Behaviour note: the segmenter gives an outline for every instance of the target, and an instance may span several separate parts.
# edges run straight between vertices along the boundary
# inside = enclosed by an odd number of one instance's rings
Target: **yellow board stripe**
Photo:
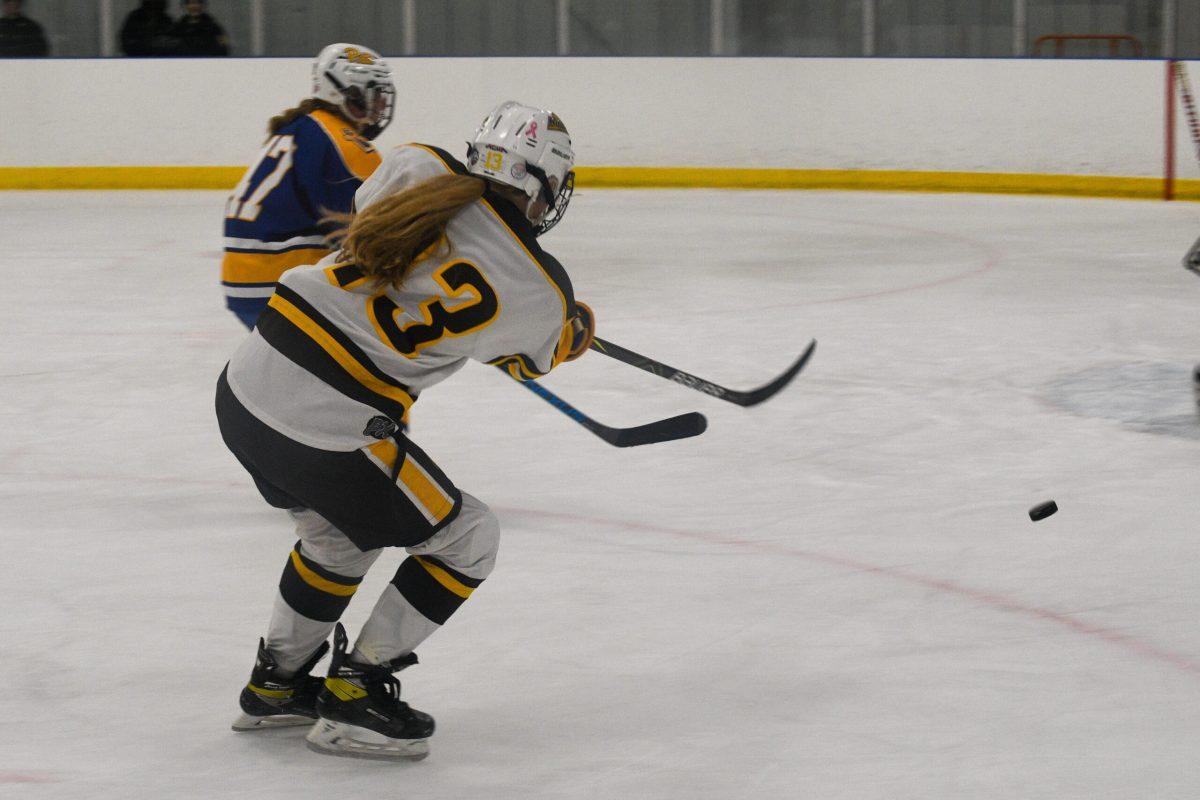
[[[1158,199],[1162,198],[1163,178],[974,172],[868,170],[817,170],[693,167],[643,167],[599,166],[577,168],[577,186],[584,188],[712,188],[735,189],[825,189],[881,191],[995,193]],[[27,167],[0,167],[0,190],[91,189],[232,189],[245,173],[245,166],[157,166]],[[1200,200],[1200,180],[1182,179],[1175,181],[1176,198],[1182,200]]]
[[[408,393],[392,385],[382,381],[372,374],[326,331],[294,305],[276,293],[267,304],[279,312],[311,338],[341,365],[346,372],[368,389],[403,405],[406,413],[414,401]]]
[[[90,167],[0,167],[0,190],[85,189],[198,189],[231,190],[237,185],[245,171],[245,166],[94,166]]]
[[[274,282],[287,270],[299,265],[314,264],[330,252],[327,248],[302,248],[278,254],[226,252],[222,262],[222,280],[233,283],[253,283]]]
[[[353,595],[359,586],[342,584],[331,581],[319,575],[306,566],[297,551],[293,550],[291,554],[291,559],[293,567],[303,580],[312,587],[329,594],[346,597]]]
[[[823,170],[684,167],[579,167],[577,171],[577,185],[587,188],[697,188],[842,190],[1034,194],[1161,199],[1163,188],[1162,178],[975,172],[864,170]],[[1200,200],[1200,180],[1176,180],[1176,195],[1182,198]]]
[[[440,584],[449,591],[460,597],[465,599],[470,597],[474,589],[463,584],[441,567],[418,556],[414,556],[415,560]]]

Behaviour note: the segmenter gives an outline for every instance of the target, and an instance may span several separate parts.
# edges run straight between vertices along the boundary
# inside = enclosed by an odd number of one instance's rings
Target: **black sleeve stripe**
[[[397,422],[403,422],[416,394],[382,371],[343,333],[322,316],[295,292],[281,285],[276,288],[276,295],[295,307],[341,347],[376,384],[375,390],[350,373],[340,360],[271,304],[265,308],[257,323],[257,330],[270,345],[286,357],[344,395],[376,409]]]
[[[487,362],[490,365],[499,366],[522,380],[532,380],[547,374],[539,369],[533,359],[524,354],[516,354],[497,358]],[[517,373],[512,372],[514,366]]]
[[[409,388],[379,368],[355,342],[343,331],[327,319],[299,294],[285,285],[279,284],[275,292],[290,302],[318,325],[335,340],[357,361],[361,364],[375,377],[381,381],[411,394]]]

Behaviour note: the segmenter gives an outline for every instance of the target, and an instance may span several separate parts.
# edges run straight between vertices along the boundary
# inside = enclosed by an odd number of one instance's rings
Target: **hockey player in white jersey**
[[[268,630],[240,701],[244,713],[233,725],[238,731],[316,722],[307,736],[310,748],[334,754],[387,759],[424,757],[434,726],[432,718],[402,702],[395,672],[416,662],[415,648],[445,622],[485,579],[493,567],[499,539],[498,521],[486,505],[458,488],[404,432],[408,411],[422,390],[447,378],[471,359],[501,367],[519,379],[533,379],[585,353],[595,331],[592,311],[576,300],[564,269],[535,239],[561,219],[572,194],[574,154],[569,134],[557,114],[509,101],[492,109],[472,139],[466,166],[438,148],[413,144],[394,149],[358,191],[341,250],[317,264],[285,272],[251,336],[236,351],[217,384],[217,412],[223,438],[270,504],[292,511],[300,539],[286,561]],[[385,547],[405,547],[409,555],[376,603],[352,648],[338,620],[368,570]],[[331,667],[324,681],[308,674],[326,651],[331,631],[335,636]]]

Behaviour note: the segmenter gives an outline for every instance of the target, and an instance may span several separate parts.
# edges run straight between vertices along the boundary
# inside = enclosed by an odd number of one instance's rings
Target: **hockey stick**
[[[523,381],[512,379],[518,382],[579,424],[606,442],[617,447],[630,447],[682,439],[700,435],[707,428],[707,419],[701,414],[693,412],[634,427],[622,428],[612,427],[599,423],[533,380]],[[508,372],[501,367],[502,372],[512,378]]]
[[[1189,131],[1199,159],[1200,157],[1200,121],[1198,117],[1196,104],[1185,66],[1182,62],[1176,61],[1173,66],[1178,82],[1188,122]]]
[[[591,349],[665,379],[688,387],[720,399],[745,407],[753,406],[762,403],[780,391],[803,369],[814,352],[816,340],[812,340],[806,349],[788,369],[768,383],[753,390],[743,391],[729,389],[596,337],[591,345]]]
[[[1172,66],[1179,88],[1188,121],[1188,128],[1199,159],[1200,157],[1200,121],[1198,117],[1196,104],[1185,66],[1182,62],[1175,61]],[[1182,262],[1185,269],[1200,276],[1200,239],[1196,240],[1186,254]]]

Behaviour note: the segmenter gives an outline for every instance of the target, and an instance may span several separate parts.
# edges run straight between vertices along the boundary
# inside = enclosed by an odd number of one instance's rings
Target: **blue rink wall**
[[[555,108],[567,121],[578,149],[580,186],[630,187],[841,188],[1037,193],[1139,197],[1162,197],[1167,158],[1167,71],[1163,62],[1095,60],[668,58],[394,58],[398,90],[398,118],[377,142],[385,148],[416,139],[457,151],[489,106],[504,98]],[[308,94],[310,64],[307,59],[178,59],[170,60],[68,59],[0,62],[0,107],[7,109],[0,135],[0,188],[226,188],[234,183],[261,143],[267,118]],[[1178,152],[1176,196],[1200,198],[1200,169],[1189,152],[1185,114],[1176,112],[1172,130]]]

